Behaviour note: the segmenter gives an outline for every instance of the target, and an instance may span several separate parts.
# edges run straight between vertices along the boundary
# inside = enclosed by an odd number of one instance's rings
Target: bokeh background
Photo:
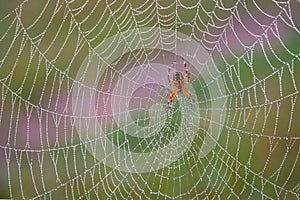
[[[0,193],[0,198],[27,199],[43,198],[98,199],[228,199],[300,199],[300,165],[299,161],[300,117],[299,89],[300,85],[300,34],[300,3],[295,0],[285,1],[231,0],[227,1],[191,0],[187,1],[159,0],[140,1],[136,0],[116,1],[107,0],[95,1],[68,0],[52,1],[29,0],[25,1],[0,1]],[[197,121],[197,135],[193,140],[192,146],[177,160],[165,168],[145,173],[129,173],[104,165],[101,160],[97,160],[87,148],[94,143],[88,138],[82,139],[82,130],[78,131],[73,121],[83,116],[72,114],[72,93],[74,85],[81,85],[77,79],[79,68],[96,50],[108,38],[127,30],[154,27],[182,33],[198,42],[208,53],[215,63],[217,76],[204,78],[200,70],[192,70],[192,83],[188,87],[194,90],[194,103],[200,111],[192,115]],[[117,146],[128,151],[148,152],[165,145],[184,127],[188,129],[195,124],[188,124],[184,117],[191,113],[188,109],[178,111],[184,96],[174,102],[174,116],[163,129],[154,131],[151,137],[142,138],[130,135],[115,125],[110,115],[114,115],[113,111],[105,107],[105,95],[109,95],[117,80],[137,63],[158,63],[167,66],[175,59],[180,63],[181,57],[171,53],[176,47],[174,41],[177,37],[162,31],[157,36],[162,38],[161,48],[129,52],[115,61],[112,66],[99,66],[106,71],[94,88],[97,94],[97,114],[104,116],[97,119],[105,128],[108,138]],[[146,88],[135,91],[129,108],[137,127],[154,126],[149,122],[155,119],[158,126],[167,116],[166,112],[152,120],[147,109],[157,101],[165,103],[169,93],[167,71],[162,76],[166,85],[148,84]],[[210,98],[209,84],[224,83],[225,91],[219,99],[227,99],[222,109],[225,120],[223,124],[218,124],[222,131],[217,139],[215,148],[205,157],[199,157],[201,145],[211,122],[217,122],[212,116],[212,103],[219,98]],[[104,61],[113,54],[113,50],[99,59]],[[138,77],[133,77],[128,80],[133,83]],[[117,42],[113,49],[120,50]],[[84,105],[77,105],[81,110]],[[198,67],[188,65],[192,69]]]

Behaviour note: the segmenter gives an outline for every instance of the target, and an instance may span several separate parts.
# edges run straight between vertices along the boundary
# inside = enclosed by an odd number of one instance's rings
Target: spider
[[[183,63],[185,70],[185,76],[183,76],[183,74],[181,72],[177,71],[173,74],[173,79],[170,79],[170,74],[171,68],[174,64],[174,61],[173,63],[168,69],[168,78],[172,91],[169,96],[167,107],[169,109],[173,108],[172,107],[172,103],[177,93],[181,93],[184,92],[190,100],[190,105],[192,108],[192,97],[191,93],[185,86],[185,84],[189,84],[190,82],[190,73],[186,67],[186,63],[184,59],[182,58],[183,59]],[[187,83],[186,81],[187,78]]]

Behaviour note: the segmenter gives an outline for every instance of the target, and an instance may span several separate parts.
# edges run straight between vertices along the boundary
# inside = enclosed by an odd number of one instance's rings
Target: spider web
[[[299,57],[300,41],[299,1],[259,1],[255,0],[239,1],[173,1],[169,0],[127,1],[42,1],[29,0],[1,3],[0,22],[0,170],[0,198],[26,199],[49,198],[90,199],[229,199],[300,199],[299,153],[300,113],[299,95],[300,79]],[[176,94],[174,104],[169,117],[166,107],[171,90],[168,80],[168,66],[174,63],[171,73],[178,71],[184,74],[183,59],[191,74],[191,83],[185,86],[192,92],[193,103],[191,108],[189,100],[184,94]]]

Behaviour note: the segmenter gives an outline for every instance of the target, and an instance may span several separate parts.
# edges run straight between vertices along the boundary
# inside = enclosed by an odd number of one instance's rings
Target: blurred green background
[[[116,1],[40,1],[36,0],[20,1],[2,1],[0,3],[0,172],[0,198],[28,199],[41,197],[45,198],[122,199],[194,199],[229,199],[299,199],[300,189],[299,143],[300,135],[300,105],[299,101],[300,71],[299,59],[300,41],[299,31],[300,27],[299,13],[300,3],[292,0],[287,2],[257,1],[194,1],[150,0],[145,2],[136,0]],[[198,136],[193,142],[191,149],[170,166],[154,172],[138,174],[125,173],[105,166],[88,152],[75,129],[71,109],[71,91],[79,68],[84,60],[104,39],[126,30],[151,26],[175,30],[195,38],[212,56],[218,68],[219,75],[214,81],[223,81],[225,86],[227,102],[225,123],[215,149],[204,158],[198,158],[200,147],[210,121],[210,99],[206,84],[200,76],[193,83],[193,88],[199,92],[197,98],[202,111]],[[123,141],[124,133],[112,136],[112,140]],[[143,140],[141,147],[148,150]]]

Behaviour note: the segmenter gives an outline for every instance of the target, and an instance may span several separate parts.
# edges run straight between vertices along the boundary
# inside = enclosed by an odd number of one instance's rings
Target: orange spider
[[[173,75],[173,79],[171,81],[170,76],[171,66],[173,66],[173,63],[168,69],[168,78],[172,91],[170,94],[167,107],[168,109],[172,108],[172,103],[177,93],[181,93],[184,92],[190,100],[190,104],[192,107],[192,99],[191,92],[185,87],[185,83],[189,84],[190,82],[190,74],[187,68],[186,67],[186,63],[184,59],[183,58],[183,62],[185,70],[185,76],[180,72],[176,71]],[[185,81],[187,78],[187,82]]]

